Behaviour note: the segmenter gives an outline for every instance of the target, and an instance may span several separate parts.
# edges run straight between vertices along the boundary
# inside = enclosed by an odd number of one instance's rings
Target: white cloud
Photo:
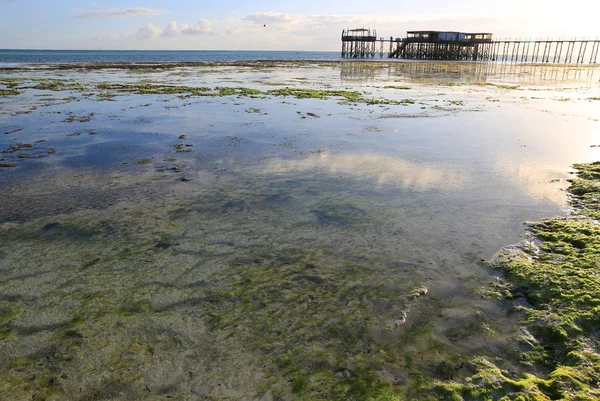
[[[139,29],[136,35],[139,39],[152,39],[162,34],[163,30],[151,24],[149,24]]]
[[[188,35],[213,34],[213,24],[210,20],[203,19],[197,24],[193,26],[187,26],[181,30],[182,33]]]
[[[109,8],[97,3],[91,3],[93,7],[92,9],[86,10],[79,8],[71,8],[68,10],[74,14],[75,18],[110,18],[133,17],[141,16],[152,17],[168,14],[171,12],[169,11],[161,9],[145,8]]]
[[[168,37],[172,37],[176,36],[180,34],[180,29],[177,24],[176,22],[172,22],[163,30],[162,35]]]
[[[180,25],[174,21],[170,23],[163,29],[157,27],[152,24],[149,24],[139,29],[135,36],[139,39],[146,40],[154,39],[160,36],[171,38],[182,35],[213,35],[213,22],[205,19],[203,19],[195,25],[182,24]]]

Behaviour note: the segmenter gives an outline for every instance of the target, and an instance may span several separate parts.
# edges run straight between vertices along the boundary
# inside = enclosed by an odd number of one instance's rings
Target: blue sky
[[[97,2],[70,0],[0,0],[0,48],[71,49],[201,49],[250,50],[339,50],[341,29],[348,27],[368,27],[377,29],[378,36],[403,36],[406,30],[426,29],[493,32],[496,37],[595,37],[600,35],[599,6],[593,0],[570,0],[568,9],[562,0],[506,0],[502,2],[463,0],[435,0],[419,1],[383,0],[376,1],[330,0],[279,1],[271,0],[242,1],[238,0],[171,0],[131,0],[127,1],[101,0]]]

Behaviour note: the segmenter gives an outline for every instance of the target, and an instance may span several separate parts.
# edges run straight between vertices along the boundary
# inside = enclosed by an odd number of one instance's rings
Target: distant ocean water
[[[78,63],[101,62],[198,62],[268,60],[341,60],[340,52],[277,51],[111,51],[51,50],[0,50],[0,64],[28,63]]]

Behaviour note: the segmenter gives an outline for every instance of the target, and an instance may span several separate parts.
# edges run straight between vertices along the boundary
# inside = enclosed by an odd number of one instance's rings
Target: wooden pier
[[[342,35],[342,58],[370,58],[381,57],[420,60],[448,60],[485,61],[511,63],[544,63],[567,64],[597,64],[600,53],[600,39],[512,39],[492,40],[492,33],[472,33],[429,31],[409,31],[404,38],[377,38],[375,30],[362,28],[343,30]]]
[[[367,58],[371,57],[371,58],[375,57],[377,37],[375,30],[371,31],[370,29],[361,28],[357,29],[350,29],[342,31],[342,57]]]

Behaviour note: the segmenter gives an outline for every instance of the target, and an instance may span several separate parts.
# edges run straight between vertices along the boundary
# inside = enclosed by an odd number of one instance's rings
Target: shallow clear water
[[[0,100],[0,150],[26,143],[33,147],[0,156],[17,167],[0,169],[0,247],[0,298],[13,313],[5,325],[9,332],[2,346],[2,367],[27,359],[24,369],[3,374],[5,387],[16,394],[30,394],[35,390],[17,380],[29,374],[58,377],[60,392],[87,390],[80,398],[141,395],[148,388],[172,395],[260,399],[268,393],[286,400],[295,394],[280,362],[285,355],[310,384],[326,385],[319,372],[358,366],[376,370],[378,377],[406,387],[423,375],[437,377],[436,367],[446,358],[481,353],[500,359],[503,366],[516,372],[525,369],[513,358],[519,330],[512,305],[482,296],[480,290],[497,275],[480,261],[489,259],[500,247],[517,242],[524,231],[523,221],[567,214],[566,192],[572,163],[598,160],[600,107],[590,98],[598,95],[597,81],[569,79],[541,86],[534,70],[530,85],[511,89],[493,86],[436,84],[457,81],[440,67],[434,82],[423,82],[423,72],[390,68],[359,76],[352,66],[309,67],[186,69],[154,73],[118,71],[70,72],[15,72],[12,77],[62,75],[81,83],[148,81],[191,86],[243,86],[265,90],[285,86],[360,90],[377,99],[412,100],[408,105],[382,105],[287,97],[199,97],[122,94],[103,102],[96,91],[70,92],[27,90],[21,95]],[[490,83],[500,84],[514,79],[496,71]],[[325,354],[329,368],[313,366]],[[390,85],[410,85],[409,89],[384,88]],[[362,350],[379,349],[385,356]]]

